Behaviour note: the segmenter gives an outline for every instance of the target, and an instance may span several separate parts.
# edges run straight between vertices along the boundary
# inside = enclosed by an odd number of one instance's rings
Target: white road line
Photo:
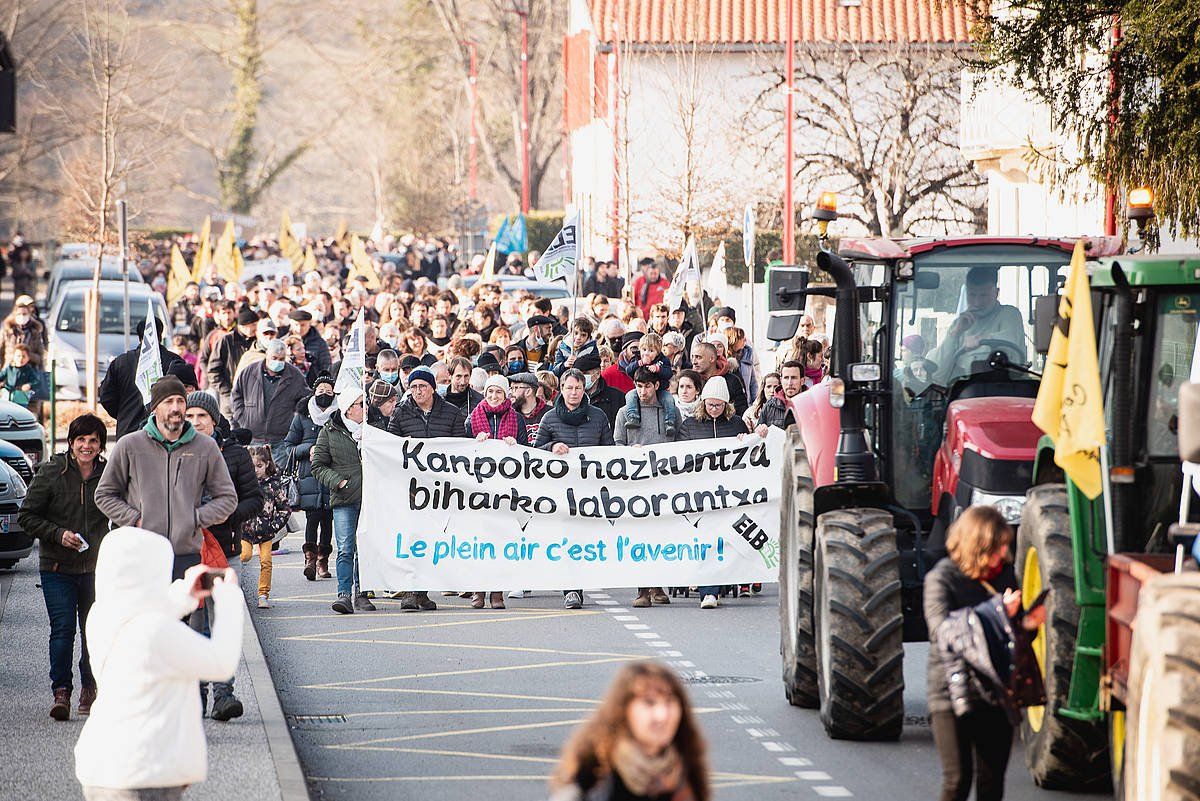
[[[782,743],[774,741],[764,741],[760,743],[766,750],[774,752],[790,752],[795,750],[794,747],[787,743]]]
[[[597,605],[606,606],[614,606],[618,604],[618,601],[607,599],[595,599],[593,595],[593,599]]]
[[[812,764],[810,759],[799,757],[779,757],[778,759],[781,764],[791,767],[800,767],[811,766]]]
[[[638,617],[635,615],[614,615],[613,619],[619,621],[637,621]]]
[[[830,786],[817,786],[813,788],[816,793],[824,797],[852,797],[853,793],[845,787],[834,785]]]
[[[827,773],[823,771],[809,770],[811,771],[796,771],[795,775],[799,778],[806,781],[829,781],[832,777]]]
[[[670,647],[670,643],[663,641],[654,641],[648,643],[648,646],[658,648]]]
[[[752,715],[733,715],[732,718],[733,722],[740,725],[764,723],[763,719],[760,717]]]
[[[656,639],[661,635],[651,632],[647,632],[639,631],[634,633],[634,636],[640,639]]]
[[[633,631],[646,631],[651,627],[647,624],[641,623],[626,623],[624,627],[628,630]]]
[[[677,657],[682,656],[682,652],[675,650],[668,650],[661,652],[660,656],[669,657]]]

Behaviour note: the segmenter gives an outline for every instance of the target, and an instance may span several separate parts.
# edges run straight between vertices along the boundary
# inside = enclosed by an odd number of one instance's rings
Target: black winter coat
[[[311,450],[316,441],[321,427],[313,422],[309,408],[309,398],[305,398],[297,403],[294,417],[284,441],[289,447],[289,457],[294,459],[299,480],[301,498],[300,509],[304,511],[316,511],[330,508],[330,496],[329,489],[319,482],[312,473],[311,458]]]
[[[731,359],[730,363],[733,370],[721,376],[726,380],[729,392],[729,398],[734,407],[736,416],[741,417],[749,407],[749,402],[746,388],[738,372],[736,360]]]
[[[214,389],[218,393],[222,415],[231,416],[230,400],[239,362],[244,354],[256,343],[255,336],[244,337],[238,329],[234,328],[231,332],[218,340],[209,359],[206,369],[210,389]]]
[[[387,426],[387,431],[396,435],[421,439],[441,437],[464,437],[466,416],[463,411],[435,393],[433,397],[433,404],[428,414],[422,412],[413,399],[408,397],[398,404]]]
[[[776,396],[772,396],[765,401],[759,413],[758,423],[785,429],[794,423],[794,418],[790,406]]]
[[[236,429],[229,437],[217,440],[237,494],[237,505],[232,515],[225,521],[210,528],[228,558],[240,554],[240,538],[237,533],[241,525],[261,512],[264,504],[263,494],[248,450],[239,442],[238,433]]]
[[[604,413],[608,420],[610,431],[615,428],[617,413],[626,405],[625,394],[606,383],[603,378],[598,378],[596,391],[589,395],[590,404]]]
[[[140,430],[145,423],[149,413],[135,382],[140,345],[114,358],[99,388],[98,398],[105,411],[117,421],[116,434],[118,439],[133,431]],[[171,365],[184,359],[159,345],[159,355],[164,375],[168,373]]]
[[[691,440],[732,437],[749,432],[741,416],[735,415],[728,419],[723,418],[715,419],[708,417],[702,420],[692,416],[688,416],[682,421],[679,440]]]
[[[473,389],[468,386],[465,392],[457,394],[448,393],[444,397],[445,400],[461,409],[468,417],[474,409],[483,399],[482,394]]]
[[[602,411],[589,404],[586,419],[578,425],[571,425],[565,422],[559,414],[557,406],[546,412],[541,421],[534,447],[547,450],[551,450],[555,444],[561,442],[572,448],[578,447],[614,445],[613,430],[606,417]]]
[[[311,364],[309,375],[316,376],[326,373],[330,373],[332,364],[329,346],[314,326],[309,329],[308,334],[302,338],[302,343]]]

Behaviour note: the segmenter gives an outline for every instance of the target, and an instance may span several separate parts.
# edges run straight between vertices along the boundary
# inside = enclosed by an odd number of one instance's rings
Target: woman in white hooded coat
[[[205,568],[202,564],[187,570],[183,580],[170,582],[174,555],[168,538],[143,529],[123,527],[109,533],[100,547],[96,570],[96,599],[87,623],[87,636],[97,682],[105,691],[96,702],[75,747],[76,773],[87,801],[170,800],[180,798],[185,787],[206,780],[207,756],[198,685],[200,681],[228,681],[235,671],[241,655],[244,599],[232,570],[214,580],[211,592],[198,585]],[[216,610],[210,639],[203,636],[181,621],[210,596]]]

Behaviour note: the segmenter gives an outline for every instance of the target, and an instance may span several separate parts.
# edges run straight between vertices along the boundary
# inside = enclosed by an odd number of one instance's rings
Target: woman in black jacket
[[[305,542],[303,546],[304,562],[303,574],[308,581],[331,578],[328,561],[332,551],[332,513],[329,489],[319,482],[312,473],[310,457],[312,448],[321,429],[334,412],[334,381],[327,373],[315,378],[313,395],[300,401],[296,407],[296,412],[284,441],[288,447],[289,461],[294,464],[299,479],[301,500],[300,505],[306,516]]]
[[[733,437],[743,438],[750,432],[745,423],[735,412],[735,406],[730,401],[728,382],[720,375],[709,378],[705,383],[698,402],[692,415],[682,420],[679,440],[694,440]],[[720,586],[706,585],[698,588],[701,609],[712,609],[719,607]],[[767,426],[761,424],[754,431],[759,437],[767,436]]]
[[[51,626],[49,645],[50,673],[54,699],[50,712],[51,718],[61,721],[69,720],[73,680],[72,663],[77,619],[81,638],[79,716],[88,715],[96,695],[96,681],[92,672],[84,629],[95,595],[95,569],[99,546],[108,528],[108,521],[95,505],[94,495],[105,465],[101,456],[106,444],[106,427],[96,415],[84,414],[72,420],[68,432],[68,450],[52,457],[41,466],[29,486],[17,519],[25,532],[41,541],[40,556],[41,585]]]
[[[955,610],[986,604],[993,597],[1001,594],[1006,614],[1013,619],[1020,609],[1021,597],[1010,560],[1012,531],[995,507],[976,506],[968,508],[950,528],[946,543],[948,554],[926,575],[924,587],[924,612],[931,640],[936,639],[938,629]],[[1003,707],[975,698],[970,712],[958,718],[953,710],[946,671],[937,647],[929,648],[927,695],[935,743],[942,761],[943,783],[940,801],[967,801],[974,777],[977,801],[998,801],[1003,797],[1004,777],[1013,738],[1013,728]],[[1021,618],[1027,631],[1044,624],[1046,611],[1042,605]]]

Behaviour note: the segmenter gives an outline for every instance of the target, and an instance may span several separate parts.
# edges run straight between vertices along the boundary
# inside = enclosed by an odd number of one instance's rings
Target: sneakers
[[[269,601],[267,595],[259,595],[258,597],[257,608],[262,609],[269,609],[270,607]]]
[[[754,583],[750,585],[751,594],[756,595],[761,594],[762,590],[762,583]]]
[[[648,608],[652,606],[651,596],[648,590],[639,594],[630,605],[634,608]]]
[[[371,601],[367,595],[363,594],[359,594],[354,599],[353,605],[356,611],[377,611],[376,607]]]
[[[655,587],[650,589],[650,597],[652,602],[657,605],[668,605],[671,603],[670,598],[663,590],[661,587]]]
[[[51,718],[58,721],[65,721],[70,720],[71,690],[67,688],[59,688],[53,690],[53,696],[54,700],[49,712]]]
[[[564,597],[564,608],[569,609],[580,609],[583,604],[582,594],[577,591],[570,591]]]
[[[517,590],[508,592],[508,598],[513,599],[522,599],[528,597],[532,597],[532,591],[526,590]]]
[[[456,597],[460,594],[456,591],[444,591],[441,593],[443,597]],[[395,598],[398,596],[403,594],[402,593],[398,593],[392,597]]]
[[[700,604],[700,609],[714,609],[718,607],[718,601],[716,595],[705,595]]]
[[[233,695],[228,695],[215,698],[210,717],[214,720],[224,722],[242,716],[244,711],[242,703]]]
[[[354,614],[354,605],[349,594],[340,594],[337,599],[332,605],[332,610],[340,614]]]
[[[626,428],[640,428],[641,426],[640,417],[633,416],[627,414],[625,424]]]
[[[93,704],[97,696],[97,687],[81,687],[81,690],[77,710],[77,714],[82,717],[89,715]]]

